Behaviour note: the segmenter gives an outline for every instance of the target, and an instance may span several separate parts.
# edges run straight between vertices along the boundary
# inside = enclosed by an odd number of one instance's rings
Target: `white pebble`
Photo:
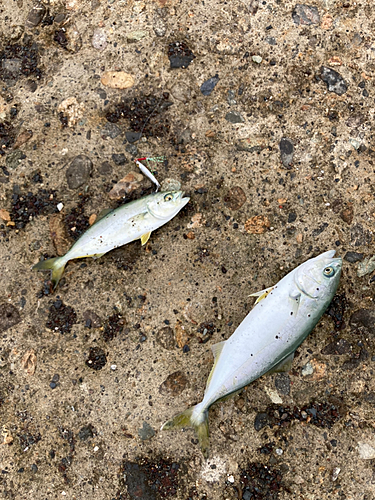
[[[94,31],[92,39],[92,45],[95,49],[99,50],[103,50],[106,48],[107,44],[107,36],[105,32],[101,29],[100,30],[99,28]]]
[[[227,479],[229,481],[227,482],[234,483],[235,480],[234,479],[233,475],[229,475]]]
[[[115,371],[117,369],[117,365],[116,364],[112,364],[114,365],[111,365],[110,369],[113,371]]]
[[[262,57],[257,55],[253,55],[255,56],[252,56],[252,59],[255,63],[260,64],[262,61]]]
[[[99,449],[99,447],[97,446],[94,447],[94,452],[97,452]]]
[[[61,203],[57,204],[57,208],[60,212],[62,210],[64,206],[63,203],[59,202]]]
[[[283,450],[278,448],[278,449],[275,450],[276,454],[280,456],[283,454]]]

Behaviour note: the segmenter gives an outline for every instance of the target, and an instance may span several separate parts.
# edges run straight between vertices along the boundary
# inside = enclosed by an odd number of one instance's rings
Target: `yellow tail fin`
[[[203,455],[207,460],[209,453],[209,435],[208,414],[208,410],[199,411],[199,404],[184,411],[162,425],[161,430],[170,430],[185,427],[193,427],[198,438]]]
[[[65,268],[66,262],[62,257],[55,257],[57,258],[52,258],[42,261],[38,262],[37,264],[33,266],[32,270],[52,270],[51,280],[53,284],[55,291],[57,285],[61,278]]]

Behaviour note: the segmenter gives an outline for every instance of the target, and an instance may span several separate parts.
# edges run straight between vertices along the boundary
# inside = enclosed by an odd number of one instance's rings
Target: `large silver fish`
[[[228,340],[213,345],[214,364],[208,379],[203,401],[166,422],[161,429],[168,430],[173,428],[190,426],[194,428],[198,436],[203,454],[207,457],[209,448],[208,423],[208,410],[213,403],[238,391],[264,374],[289,370],[296,349],[314,328],[332,300],[338,286],[342,265],[342,258],[334,258],[335,251],[331,250],[307,261],[289,273],[273,287],[253,294],[258,297],[255,306]]]
[[[129,203],[125,204],[114,210],[107,212],[83,234],[64,256],[48,259],[40,262],[32,267],[37,270],[52,270],[52,284],[56,287],[64,271],[65,266],[68,261],[74,259],[88,257],[98,258],[113,249],[119,247],[137,239],[141,239],[141,244],[145,245],[153,231],[170,221],[189,201],[189,197],[183,197],[183,191],[155,193]]]

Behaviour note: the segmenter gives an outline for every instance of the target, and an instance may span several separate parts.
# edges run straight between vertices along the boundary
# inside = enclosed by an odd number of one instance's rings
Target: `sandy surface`
[[[6,499],[245,499],[375,499],[374,377],[375,347],[374,273],[368,260],[374,253],[374,178],[374,9],[370,1],[313,0],[306,6],[279,0],[218,1],[52,0],[39,5],[27,0],[6,0],[0,6],[0,203],[1,212],[0,339],[0,497]],[[211,345],[229,337],[254,304],[248,294],[272,285],[302,261],[333,247],[345,260],[338,294],[329,312],[298,350],[290,374],[263,377],[235,397],[210,409],[211,459],[204,461],[193,431],[159,432],[160,426],[167,418],[201,400],[212,363]],[[159,180],[176,179],[192,200],[172,222],[155,232],[144,248],[136,241],[99,259],[71,262],[57,291],[52,294],[47,275],[29,270],[40,258],[62,254],[102,209],[123,203],[110,190],[136,167],[132,159],[148,155],[166,157],[165,162],[149,163]],[[130,177],[125,183],[126,201],[152,192],[151,182]]]

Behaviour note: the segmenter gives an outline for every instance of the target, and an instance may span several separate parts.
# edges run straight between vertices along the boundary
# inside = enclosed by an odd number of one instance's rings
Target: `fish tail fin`
[[[208,458],[209,452],[209,433],[208,414],[208,410],[203,407],[202,403],[187,409],[162,425],[161,430],[168,430],[185,427],[192,427],[197,435],[202,452],[205,458]]]
[[[61,257],[52,258],[38,262],[37,264],[32,267],[32,270],[52,270],[51,280],[55,290],[57,285],[61,278],[65,268],[66,260]]]

